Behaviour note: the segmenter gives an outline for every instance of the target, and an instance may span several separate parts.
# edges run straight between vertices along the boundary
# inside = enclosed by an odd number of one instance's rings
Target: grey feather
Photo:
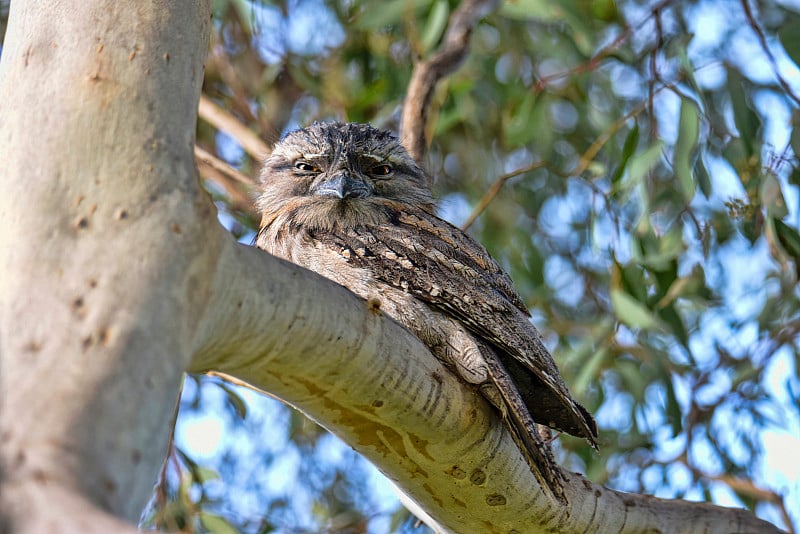
[[[585,438],[596,448],[596,425],[590,414],[573,400],[510,278],[481,245],[466,233],[435,215],[435,206],[424,171],[414,162],[392,134],[362,124],[320,123],[287,135],[266,161],[261,175],[263,191],[257,202],[263,216],[257,246],[330,278],[364,298],[382,298],[382,309],[425,341],[432,353],[454,369],[465,380],[477,384],[499,408],[508,427],[535,475],[561,499],[561,476],[546,443],[537,430],[535,422]],[[352,194],[341,188],[352,185]]]

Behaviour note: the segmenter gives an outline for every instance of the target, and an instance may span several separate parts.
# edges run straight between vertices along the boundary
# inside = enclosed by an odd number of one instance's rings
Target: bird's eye
[[[391,174],[393,170],[391,166],[387,164],[383,164],[374,167],[370,169],[369,174],[376,176],[387,176]]]
[[[294,167],[298,170],[305,172],[318,172],[319,169],[315,166],[309,163],[303,161],[299,161],[295,163]]]

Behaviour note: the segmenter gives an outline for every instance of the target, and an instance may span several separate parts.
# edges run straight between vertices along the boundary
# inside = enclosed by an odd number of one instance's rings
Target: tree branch
[[[749,0],[740,0],[744,12],[749,25],[756,35],[761,47],[768,59],[778,82],[788,96],[795,104],[800,105],[800,97],[795,95],[791,87],[781,74],[775,57],[770,49],[763,31],[753,15]]]
[[[233,115],[217,106],[211,99],[204,95],[201,95],[198,109],[199,117],[206,121],[220,131],[222,131],[234,138],[253,159],[260,162],[264,160],[271,152],[270,148],[258,135],[253,132]]]
[[[401,126],[401,138],[410,155],[419,163],[423,163],[427,149],[427,144],[425,131],[431,103],[436,86],[441,79],[456,70],[465,58],[467,54],[470,35],[478,21],[497,8],[500,4],[499,0],[463,0],[457,9],[452,13],[440,47],[431,57],[416,64],[412,73],[402,111]]]
[[[231,208],[245,213],[254,220],[258,220],[258,214],[254,202],[255,181],[249,177],[200,147],[195,145],[194,154],[199,173],[204,178],[216,184],[225,191]],[[242,185],[244,185],[244,191],[242,191]]]
[[[471,387],[459,380],[437,361],[417,338],[381,313],[377,302],[365,302],[341,287],[309,271],[230,240],[221,253],[209,311],[198,330],[196,356],[189,371],[228,375],[275,395],[309,415],[367,457],[438,524],[441,532],[641,532],[650,529],[662,532],[777,532],[776,528],[743,510],[737,511],[706,504],[671,501],[613,491],[592,483],[577,474],[566,474],[568,507],[547,498],[494,409]]]

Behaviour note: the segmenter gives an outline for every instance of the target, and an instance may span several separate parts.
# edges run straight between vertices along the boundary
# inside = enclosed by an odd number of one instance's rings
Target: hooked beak
[[[368,196],[371,192],[368,186],[363,181],[356,179],[345,173],[341,173],[319,184],[313,191],[314,195],[334,196],[340,199],[353,198],[362,198]]]

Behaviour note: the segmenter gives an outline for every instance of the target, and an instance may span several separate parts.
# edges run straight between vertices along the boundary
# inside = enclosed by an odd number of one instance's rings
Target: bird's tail
[[[546,491],[559,502],[566,504],[563,483],[565,479],[560,467],[555,461],[551,451],[550,445],[541,435],[535,422],[522,398],[517,390],[509,373],[494,353],[488,355],[483,350],[488,367],[489,374],[494,385],[499,393],[503,404],[500,408],[506,425],[534,475]]]

